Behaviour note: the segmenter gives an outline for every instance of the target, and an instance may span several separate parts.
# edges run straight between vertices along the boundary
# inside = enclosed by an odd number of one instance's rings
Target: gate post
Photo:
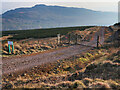
[[[75,44],[77,44],[78,39],[78,35],[76,33],[76,39]]]
[[[97,36],[97,49],[99,49],[99,36]]]
[[[70,35],[70,33],[68,38],[69,38],[68,44],[69,43],[70,45],[70,37],[71,39]]]
[[[60,34],[57,34],[57,43],[60,44]]]

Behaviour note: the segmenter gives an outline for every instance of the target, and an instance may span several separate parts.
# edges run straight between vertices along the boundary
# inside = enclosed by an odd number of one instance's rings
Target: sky
[[[118,1],[120,0],[25,0],[27,1],[23,0],[25,1],[21,0],[1,0],[0,3],[0,14],[1,14],[9,10],[22,7],[32,7],[37,4],[42,4],[55,6],[54,5],[60,6],[71,7],[85,8],[97,11],[101,11],[114,12],[118,12]]]

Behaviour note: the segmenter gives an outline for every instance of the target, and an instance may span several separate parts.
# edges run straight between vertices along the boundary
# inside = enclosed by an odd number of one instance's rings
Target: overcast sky
[[[0,14],[12,9],[23,7],[31,7],[37,4],[42,4],[51,5],[55,5],[68,7],[72,7],[85,8],[94,10],[99,11],[107,11],[114,12],[118,12],[118,1],[120,0],[27,0],[23,2],[23,0],[1,0],[0,4],[2,4],[0,5],[1,11],[0,9]],[[2,6],[2,9],[1,7]]]

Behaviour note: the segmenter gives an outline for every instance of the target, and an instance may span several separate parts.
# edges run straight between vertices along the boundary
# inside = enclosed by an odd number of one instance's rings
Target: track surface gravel
[[[57,60],[68,58],[74,55],[79,54],[92,48],[96,46],[96,39],[99,34],[100,38],[100,43],[102,44],[104,41],[104,27],[102,27],[101,30],[96,33],[95,32],[94,38],[95,39],[91,41],[86,43],[87,42],[83,42],[82,45],[75,45],[64,48],[58,49],[59,50],[54,50],[49,52],[41,53],[33,55],[26,56],[16,57],[8,58],[10,57],[6,58],[3,58],[2,61],[2,74],[7,74],[22,70],[26,70],[35,66],[41,65],[46,63],[53,62]]]

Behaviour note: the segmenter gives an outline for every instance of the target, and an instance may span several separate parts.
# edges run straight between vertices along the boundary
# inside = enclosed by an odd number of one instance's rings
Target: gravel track
[[[73,45],[75,46],[70,46],[70,47],[58,50],[57,50],[50,52],[46,53],[42,53],[35,55],[29,56],[23,57],[25,56],[16,58],[9,59],[5,58],[7,59],[3,59],[3,74],[11,73],[17,71],[27,69],[31,67],[35,67],[34,66],[45,64],[43,63],[53,62],[57,60],[63,59],[74,55],[79,54],[82,52],[87,50],[91,48],[89,47],[88,47],[77,45]]]
[[[101,38],[100,37],[100,42],[103,43],[104,39],[104,28],[101,28],[101,30],[95,34],[94,39],[94,40],[88,43],[86,43],[82,45],[77,45],[69,46],[69,47],[56,50],[49,52],[36,54],[36,55],[23,56],[19,57],[7,58],[3,58],[2,61],[2,74],[7,74],[22,70],[26,70],[35,66],[41,65],[49,62],[53,62],[57,60],[68,58],[74,55],[79,54],[92,48],[93,47],[83,46],[85,45],[96,46],[96,38],[98,34],[99,34]]]

